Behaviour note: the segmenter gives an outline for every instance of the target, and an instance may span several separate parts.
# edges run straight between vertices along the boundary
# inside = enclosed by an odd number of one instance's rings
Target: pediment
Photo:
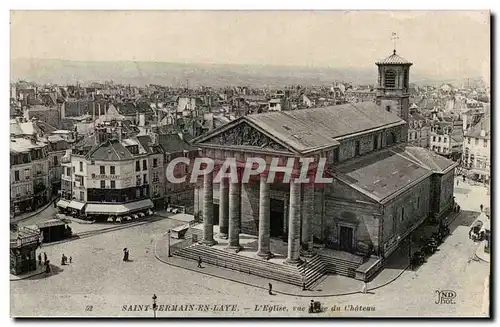
[[[216,134],[208,137],[204,140],[200,140],[199,144],[216,144],[226,146],[235,146],[254,147],[273,151],[282,151],[291,152],[287,148],[270,137],[244,121],[243,121],[227,129],[223,130]]]

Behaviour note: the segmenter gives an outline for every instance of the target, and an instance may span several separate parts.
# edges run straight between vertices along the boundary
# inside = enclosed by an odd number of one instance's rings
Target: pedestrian
[[[45,263],[46,266],[45,271],[46,273],[50,273],[51,269],[50,268],[50,262],[48,259]]]
[[[44,253],[44,261],[46,264],[47,260],[47,255],[45,251]]]
[[[41,265],[42,265],[42,257],[40,253],[38,255],[38,264]]]
[[[70,255],[69,260],[70,265],[72,262],[72,257]]]
[[[366,294],[367,292],[367,283],[365,282],[364,281],[362,289],[362,293]]]
[[[273,295],[272,290],[272,284],[270,283],[268,284],[269,290],[269,295]]]
[[[202,266],[202,259],[200,255],[198,258],[198,266],[196,267],[200,268],[204,268]]]
[[[314,313],[314,300],[311,300],[310,303],[309,309],[309,313]]]
[[[123,251],[124,255],[123,256],[123,261],[127,262],[126,261],[128,260],[127,251],[128,251],[127,248],[124,248]]]
[[[459,184],[459,179],[457,179],[457,187]]]
[[[483,212],[483,208],[484,208],[482,203],[480,206],[480,211]]]
[[[61,265],[65,265],[66,263],[66,259],[64,254],[62,254],[61,263]]]

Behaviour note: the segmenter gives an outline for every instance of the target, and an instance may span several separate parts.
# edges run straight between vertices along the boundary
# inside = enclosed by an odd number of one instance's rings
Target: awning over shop
[[[85,206],[85,203],[83,203],[76,201],[72,200],[69,204],[68,207],[73,209],[80,210]]]
[[[63,208],[63,209],[67,208],[70,203],[71,202],[64,199],[60,199],[57,203],[57,206]]]
[[[469,171],[469,172],[474,174],[483,175],[489,176],[490,174],[490,172],[489,171],[485,169],[485,170],[475,168],[470,170]]]
[[[123,204],[88,204],[85,211],[88,214],[117,215],[120,215],[135,211],[148,209],[153,207],[153,202],[149,199],[144,200]]]
[[[129,213],[130,212],[147,209],[153,208],[154,207],[153,202],[149,199],[145,199],[147,200],[143,200],[129,203],[123,205],[128,209]]]

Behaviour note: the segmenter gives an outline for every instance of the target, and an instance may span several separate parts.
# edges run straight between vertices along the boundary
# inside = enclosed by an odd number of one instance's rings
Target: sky
[[[80,61],[152,61],[161,62],[281,65],[320,67],[373,67],[375,61],[390,55],[393,49],[392,33],[396,32],[399,38],[396,43],[397,53],[414,64],[413,71],[453,77],[480,76],[489,81],[490,61],[490,40],[489,11],[262,11],[11,11],[11,58],[62,59]]]

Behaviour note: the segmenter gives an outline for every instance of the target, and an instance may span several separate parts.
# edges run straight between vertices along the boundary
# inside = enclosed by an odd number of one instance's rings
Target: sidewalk
[[[485,246],[485,241],[482,241],[481,243],[476,250],[475,254],[477,258],[485,262],[490,263],[490,253],[486,253],[484,250]]]
[[[16,275],[10,274],[10,281],[16,281],[25,279],[44,273],[45,269],[45,266],[43,265],[38,265],[38,262],[37,264],[37,269],[33,271],[24,274],[18,275]]]
[[[39,208],[33,212],[24,213],[24,214],[16,216],[9,221],[12,223],[17,223],[24,220],[28,219],[39,214],[53,204],[58,198],[59,197],[53,197],[48,203],[43,206]]]
[[[273,293],[301,297],[327,297],[347,295],[361,293],[363,282],[350,278],[338,275],[325,275],[319,283],[311,290],[302,291],[301,287],[245,273],[208,264],[204,264],[204,268],[197,268],[197,261],[192,261],[173,256],[168,258],[167,245],[167,236],[166,234],[156,240],[154,250],[156,259],[162,262],[176,267],[198,272],[203,274],[262,289],[267,291],[269,281],[273,286]],[[392,269],[389,267],[375,277],[373,281],[367,284],[367,291],[378,289],[391,283],[401,276],[407,269]]]

